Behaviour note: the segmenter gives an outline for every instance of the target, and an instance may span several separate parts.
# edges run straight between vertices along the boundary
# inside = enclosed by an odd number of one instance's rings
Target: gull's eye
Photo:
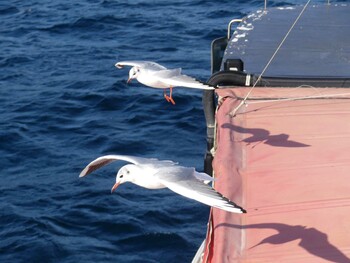
[[[123,178],[123,175],[120,175],[120,178]]]

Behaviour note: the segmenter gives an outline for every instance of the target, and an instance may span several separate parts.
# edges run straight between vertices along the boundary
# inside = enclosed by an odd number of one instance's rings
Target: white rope
[[[244,105],[246,101],[259,81],[260,81],[263,75],[271,63],[289,35],[300,18],[306,9],[309,4],[311,0],[308,0],[308,1],[304,6],[300,13],[284,37],[266,65],[260,74],[258,78],[255,82],[251,89],[250,89],[245,97],[235,109],[228,114],[232,117],[234,117],[235,116],[237,111],[241,108],[242,105]]]
[[[340,97],[345,96],[350,96],[350,92],[348,93],[331,94],[319,95],[313,95],[301,97],[287,98],[267,99],[269,98],[255,99],[250,99],[255,101],[250,101],[249,104],[267,103],[272,102],[294,101],[298,100],[315,99],[323,99]]]

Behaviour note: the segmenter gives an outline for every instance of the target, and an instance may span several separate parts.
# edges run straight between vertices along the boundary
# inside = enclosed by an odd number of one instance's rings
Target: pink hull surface
[[[203,262],[238,262],[242,263],[255,262],[350,262],[350,90],[337,88],[256,88],[249,98],[286,98],[318,96],[314,99],[273,101],[265,100],[249,100],[246,105],[240,108],[235,118],[228,115],[241,101],[248,90],[247,88],[217,90],[218,95],[224,99],[217,113],[216,151],[213,166],[216,179],[215,188],[226,196],[246,209],[248,214],[234,214],[212,208],[210,217]]]

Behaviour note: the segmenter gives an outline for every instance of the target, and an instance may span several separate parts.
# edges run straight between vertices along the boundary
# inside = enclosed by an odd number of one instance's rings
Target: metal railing
[[[231,36],[232,25],[235,23],[240,23],[244,20],[242,19],[234,19],[230,21],[228,25],[227,35],[227,39],[229,40]]]

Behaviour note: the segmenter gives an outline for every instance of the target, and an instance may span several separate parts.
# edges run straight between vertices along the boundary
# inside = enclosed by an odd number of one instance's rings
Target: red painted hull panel
[[[263,100],[249,100],[245,106],[241,107],[233,118],[228,115],[233,109],[237,107],[247,92],[247,88],[217,90],[218,95],[224,99],[217,112],[216,152],[213,164],[216,179],[215,188],[226,196],[246,209],[248,213],[243,215],[230,213],[212,208],[210,219],[203,262],[350,262],[350,90],[337,88],[300,88],[296,89],[280,88],[256,88],[250,97]],[[271,101],[262,99],[305,97],[309,96],[321,96],[314,99]]]

